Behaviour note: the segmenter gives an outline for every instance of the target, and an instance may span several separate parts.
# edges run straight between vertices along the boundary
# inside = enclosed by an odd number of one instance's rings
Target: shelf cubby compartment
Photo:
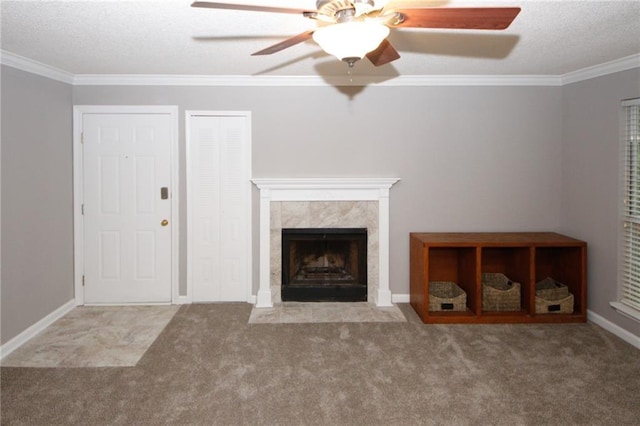
[[[473,247],[453,247],[436,245],[427,247],[418,239],[411,239],[411,270],[410,301],[413,308],[424,322],[456,322],[460,318],[474,318],[478,308],[476,304],[477,296],[477,249]],[[429,311],[429,283],[439,281],[452,282],[457,284],[466,294],[466,311]]]
[[[428,281],[426,282],[428,294],[430,282],[445,281],[456,283],[466,294],[467,306],[467,312],[472,313],[476,312],[475,300],[476,300],[476,248],[463,248],[433,247],[428,250],[428,256],[427,263],[430,272]],[[439,311],[430,311],[430,315],[439,315],[460,314],[460,311],[455,312]]]
[[[525,315],[531,312],[532,307],[529,302],[531,293],[531,247],[482,247],[481,252],[481,274],[490,273],[500,273],[505,275],[510,281],[520,283],[520,309],[516,311],[505,311],[501,312],[482,309],[482,315]],[[482,297],[480,297],[480,302],[482,305]],[[482,292],[482,283],[480,293]]]
[[[569,291],[574,297],[574,305],[572,314],[535,314],[538,316],[546,316],[550,317],[566,315],[579,317],[584,316],[586,319],[586,247],[581,245],[575,246],[549,247],[546,246],[536,247],[535,252],[535,283],[549,277],[567,286]]]

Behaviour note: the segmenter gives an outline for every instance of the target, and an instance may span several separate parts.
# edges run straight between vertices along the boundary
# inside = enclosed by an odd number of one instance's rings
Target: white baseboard
[[[76,307],[76,300],[73,299],[63,305],[10,340],[0,347],[0,359],[3,359],[18,348],[59,319],[68,313]]]
[[[410,301],[410,295],[408,294],[392,294],[392,299],[391,297],[392,303],[409,303]]]
[[[610,332],[623,340],[639,349],[640,349],[640,337],[633,334],[590,310],[587,310],[587,319],[597,325]],[[392,294],[392,303],[410,303],[410,294]]]
[[[635,335],[615,324],[590,310],[587,310],[587,319],[597,325],[612,333],[623,340],[639,349],[640,349],[640,336]]]

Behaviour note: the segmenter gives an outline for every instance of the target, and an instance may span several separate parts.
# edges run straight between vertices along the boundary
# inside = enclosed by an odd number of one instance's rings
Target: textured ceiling
[[[325,53],[311,40],[269,56],[249,56],[255,52],[291,36],[316,27],[316,22],[296,15],[191,8],[191,0],[152,1],[1,1],[1,45],[3,50],[76,74],[129,74],[311,76],[345,75],[348,66]],[[389,39],[402,56],[398,61],[376,68],[365,60],[357,63],[352,73],[366,76],[429,75],[560,75],[640,53],[640,1],[532,1],[528,0],[494,1],[437,1],[391,0],[389,5],[468,6],[518,6],[523,9],[508,30],[488,31],[393,29]],[[315,0],[232,1],[228,2],[315,9]]]

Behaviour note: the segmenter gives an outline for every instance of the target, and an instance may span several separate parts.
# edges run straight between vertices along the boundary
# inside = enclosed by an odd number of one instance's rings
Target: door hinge
[[[84,215],[84,204],[81,204],[81,215]]]
[[[82,279],[82,285],[84,288],[85,284],[85,277],[83,274]]]
[[[81,144],[85,143],[84,142],[84,134],[85,133],[81,132]]]

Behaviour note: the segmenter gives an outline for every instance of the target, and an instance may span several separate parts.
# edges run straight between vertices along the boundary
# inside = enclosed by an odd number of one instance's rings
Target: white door
[[[249,119],[247,115],[218,115],[203,113],[187,112],[187,198],[189,247],[188,252],[188,284],[192,289],[194,302],[229,301],[247,301],[250,290],[249,276],[250,252],[249,238],[250,218],[250,168]]]
[[[173,130],[173,118],[168,114],[132,114],[105,113],[101,114],[82,114],[83,179],[84,299],[85,304],[149,303],[171,302],[172,228],[171,205],[171,150]]]

